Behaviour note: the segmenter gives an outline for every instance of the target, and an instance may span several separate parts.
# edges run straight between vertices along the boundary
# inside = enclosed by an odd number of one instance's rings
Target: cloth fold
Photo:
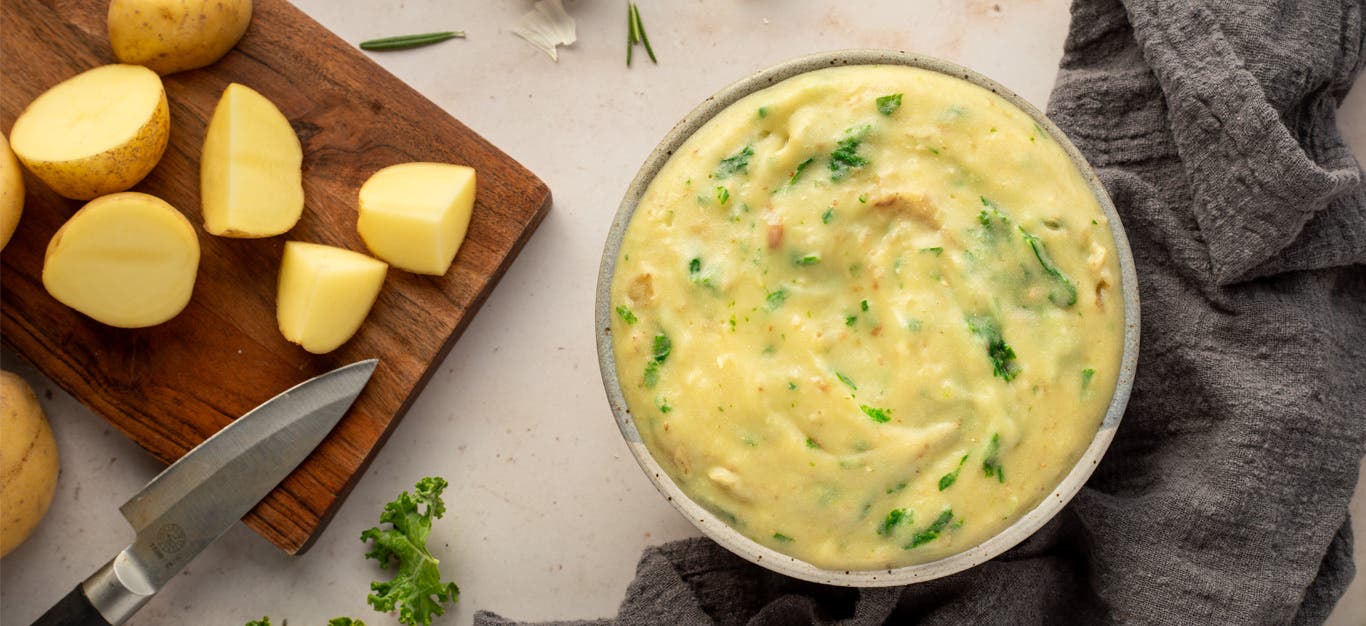
[[[1092,162],[1120,212],[1137,265],[1142,306],[1142,348],[1129,407],[1110,450],[1087,485],[1064,511],[1027,541],[990,562],[950,577],[901,588],[843,589],[791,580],[745,562],[703,538],[647,549],[617,618],[564,624],[812,624],[848,626],[885,623],[992,624],[1141,622],[1194,624],[1321,623],[1354,576],[1347,510],[1366,445],[1366,196],[1360,168],[1335,127],[1335,112],[1365,63],[1364,0],[1077,0],[1048,114]],[[482,611],[475,623],[501,626],[515,623]]]

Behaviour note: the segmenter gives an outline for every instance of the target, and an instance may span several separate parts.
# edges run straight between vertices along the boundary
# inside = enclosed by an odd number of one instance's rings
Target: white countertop
[[[866,0],[855,4],[789,0],[667,2],[638,0],[659,64],[651,66],[639,48],[633,69],[624,66],[624,2],[571,0],[566,5],[577,20],[579,40],[555,63],[508,31],[531,3],[436,0],[296,0],[303,10],[347,40],[460,28],[470,37],[419,50],[372,55],[375,60],[539,175],[553,189],[554,207],[313,548],[301,557],[288,557],[241,524],[202,554],[135,617],[131,624],[238,624],[263,615],[305,626],[346,614],[374,624],[395,623],[365,605],[369,582],[382,576],[357,536],[376,522],[383,504],[427,474],[447,477],[449,513],[435,525],[430,543],[446,576],[461,585],[461,602],[439,624],[467,624],[478,608],[521,619],[586,618],[614,615],[643,547],[697,533],[648,483],[620,438],[602,391],[593,341],[594,286],[605,233],[631,177],[664,133],[703,98],[753,71],[810,52],[861,47],[901,49],[943,57],[992,76],[1042,108],[1051,89],[1068,21],[1067,0],[942,0],[910,4],[899,0]],[[0,564],[0,623],[27,624],[129,542],[133,535],[117,508],[162,466],[10,352],[3,352],[4,367],[32,381],[57,434],[63,468],[56,498],[42,528]],[[1341,115],[1359,155],[1366,155],[1366,88],[1357,87]],[[1356,586],[1334,617],[1341,624],[1366,622],[1366,583]],[[1361,486],[1355,508],[1357,537],[1366,537]]]

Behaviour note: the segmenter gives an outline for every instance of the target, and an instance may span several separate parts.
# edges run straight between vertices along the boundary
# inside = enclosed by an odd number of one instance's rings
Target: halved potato
[[[252,0],[111,0],[107,16],[108,34],[115,56],[123,63],[143,65],[163,75],[209,65],[225,55],[245,33],[252,15]]]
[[[5,247],[16,229],[22,213],[25,197],[25,189],[20,166],[6,139],[0,134],[0,251]]]
[[[98,321],[115,327],[134,328],[156,325],[172,318],[185,308],[192,294],[200,257],[200,248],[194,227],[178,210],[157,197],[137,192],[124,192],[98,198],[77,211],[54,235],[48,247],[42,274],[43,284],[49,293],[64,304]]]
[[[208,127],[201,158],[201,199],[205,230],[214,235],[245,238],[266,237],[282,234],[292,228],[301,216],[304,205],[301,168],[303,147],[288,120],[273,103],[257,92],[241,84],[232,83],[223,92]]]
[[[155,72],[138,65],[107,65],[92,69],[59,83],[35,99],[16,120],[11,131],[10,142],[15,154],[31,172],[62,196],[82,200],[129,189],[143,179],[158,163],[167,146],[170,128],[168,106],[162,81]]]
[[[279,281],[277,301],[277,319],[280,330],[286,339],[315,354],[330,352],[343,344],[353,336],[367,316],[380,291],[388,266],[384,263],[360,253],[325,245],[290,241],[285,246]]]
[[[358,231],[372,253],[395,267],[419,274],[442,275],[448,270],[467,232],[475,197],[476,175],[473,168],[453,164],[414,162],[385,167],[374,174],[362,185],[359,194]]]

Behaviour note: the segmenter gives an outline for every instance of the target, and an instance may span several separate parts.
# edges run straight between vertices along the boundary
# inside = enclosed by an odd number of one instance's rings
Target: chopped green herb
[[[787,388],[790,390],[795,390],[798,388],[795,382],[789,381],[787,384]]]
[[[835,215],[835,211],[833,207],[831,207],[824,211],[821,216],[821,220],[823,224],[828,224],[832,220]]]
[[[853,390],[857,390],[857,387],[853,381],[849,378],[843,374],[839,372],[834,372],[838,380]]]
[[[989,228],[991,223],[991,218],[990,213],[984,209],[979,212],[978,216],[978,220],[981,225]]]
[[[941,151],[933,147],[928,147],[928,149],[931,153],[935,155],[939,155]]]
[[[919,332],[921,329],[923,324],[921,320],[912,318],[913,319],[908,320],[907,325],[908,330],[915,332]]]
[[[1039,237],[1031,234],[1020,227],[1019,230],[1032,249],[1036,258],[1047,274],[1055,279],[1056,285],[1049,295],[1049,301],[1060,307],[1069,307],[1075,304],[1077,297],[1077,290],[1070,278],[1060,271],[1047,252],[1045,244]]]
[[[723,179],[738,173],[742,173],[747,172],[748,160],[755,154],[751,146],[746,146],[742,150],[735,154],[721,160],[714,174],[715,178],[719,179]]]
[[[694,258],[689,261],[689,274],[694,281],[700,273],[701,267],[700,258]]]
[[[869,309],[869,305],[868,300],[865,299],[860,302],[860,307],[861,311],[867,312]]]
[[[946,509],[923,531],[915,535],[910,544],[903,547],[906,549],[911,549],[928,543],[938,538],[940,534],[949,524],[953,517],[952,509]]]
[[[638,320],[638,319],[629,308],[624,305],[616,306],[616,311],[623,321],[630,325],[634,325]]]
[[[903,480],[892,487],[887,489],[886,492],[888,494],[896,493],[904,489],[908,485],[908,481]]]
[[[788,294],[785,289],[781,288],[777,290],[769,293],[766,297],[767,308],[770,310],[775,310],[783,304],[787,298]]]
[[[967,324],[971,333],[985,340],[988,354],[993,366],[993,374],[1008,382],[1014,379],[1020,371],[1013,349],[1005,342],[996,320],[988,315],[973,315],[967,317]]]
[[[984,456],[983,466],[984,474],[988,477],[995,476],[1002,484],[1004,481],[1004,473],[999,456],[1000,447],[999,438],[999,433],[995,433],[992,437],[988,445],[987,450]]]
[[[647,388],[651,388],[655,387],[658,381],[658,372],[660,365],[659,361],[650,360],[646,365],[643,376],[643,386]]]
[[[884,115],[890,116],[901,106],[903,93],[896,93],[876,98],[876,104],[877,110]]]
[[[672,343],[669,337],[665,334],[661,332],[654,337],[653,344],[653,358],[655,362],[662,364],[666,361],[671,352]]]
[[[820,446],[812,439],[808,437],[806,440],[806,447],[810,449],[820,449]]]
[[[886,423],[890,421],[892,411],[889,409],[877,408],[866,405],[859,405],[862,412],[868,416],[874,421],[880,423]]]
[[[762,106],[757,109],[757,114],[758,118],[762,119],[767,117],[769,113],[767,106]]]
[[[672,409],[667,400],[667,399],[662,398],[658,400],[658,408],[662,414],[668,414]]]
[[[814,157],[808,157],[807,159],[798,164],[789,179],[787,185],[790,187],[795,184],[805,169],[814,162]]]
[[[845,321],[846,325],[851,327],[856,325],[858,319],[857,315],[851,315],[846,317]]]
[[[736,329],[737,322],[736,317],[733,313],[728,320],[730,327],[733,333]]]
[[[1087,368],[1082,370],[1081,377],[1081,386],[1084,391],[1089,385],[1096,372],[1096,370],[1092,368]]]
[[[836,149],[831,153],[829,161],[829,169],[831,173],[831,180],[838,182],[847,176],[851,170],[868,165],[869,161],[856,153],[869,129],[867,126],[860,129],[849,131],[850,136],[838,142]]]
[[[860,194],[857,199],[859,203],[866,203],[867,201],[867,195],[865,194]]]
[[[933,254],[937,256],[942,255],[944,249],[941,247],[930,247],[921,249],[920,252]]]
[[[781,543],[789,543],[794,540],[790,537],[781,533],[775,532],[773,535],[773,539]]]
[[[466,36],[464,31],[446,31],[421,34],[396,36],[370,40],[359,43],[361,49],[369,51],[397,50],[429,45],[442,42],[454,38],[462,38]]]
[[[958,476],[963,466],[969,455],[965,454],[960,460],[960,462],[954,471],[941,477],[938,483],[938,490],[943,491],[955,483]]]
[[[725,205],[728,201],[730,197],[729,190],[723,186],[716,186],[715,191],[717,200],[719,205]]]
[[[883,536],[890,536],[898,525],[911,522],[911,514],[905,509],[893,509],[888,514],[877,530],[877,534]]]
[[[817,264],[821,262],[821,255],[812,253],[814,254],[808,254],[800,257],[795,261],[798,266],[809,266]]]

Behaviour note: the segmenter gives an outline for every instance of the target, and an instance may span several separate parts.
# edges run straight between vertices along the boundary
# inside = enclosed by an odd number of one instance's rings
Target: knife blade
[[[379,361],[372,359],[348,365],[305,381],[253,409],[195,447],[152,480],[120,508],[136,532],[136,540],[36,621],[33,626],[57,626],[94,624],[116,626],[124,622],[201,551],[227,531],[302,462],[341,419],[369,380]]]

